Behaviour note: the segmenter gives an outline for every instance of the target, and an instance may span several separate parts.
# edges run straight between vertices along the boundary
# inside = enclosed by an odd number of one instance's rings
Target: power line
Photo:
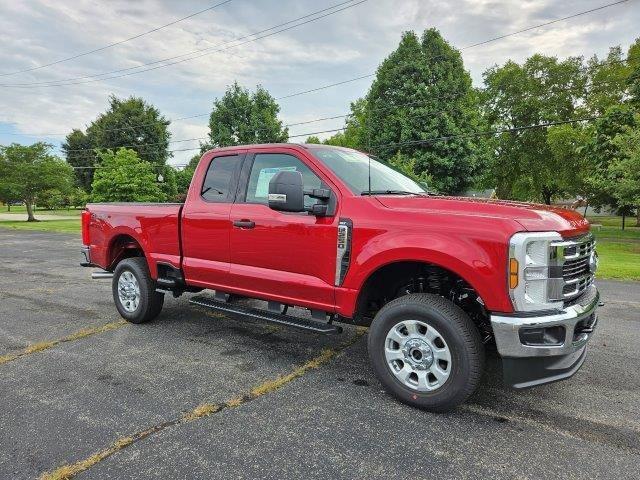
[[[103,51],[112,47],[123,44],[132,40],[137,39],[160,30],[201,14],[212,10],[218,7],[231,2],[232,0],[226,0],[168,23],[159,26],[152,29],[113,43],[88,51],[72,55],[72,56],[48,63],[25,69],[7,73],[0,73],[0,76],[10,76],[33,71],[72,60],[98,52]]]
[[[348,0],[280,24],[215,46],[197,50],[147,63],[123,69],[111,71],[93,75],[41,82],[6,84],[0,84],[3,87],[28,88],[65,86],[90,83],[138,74],[193,60],[205,56],[224,51],[250,43],[305,25],[364,3],[369,0]],[[169,62],[157,66],[136,71],[132,70],[155,64]],[[239,41],[246,40],[224,48],[214,49],[220,46]],[[294,25],[291,24],[306,18],[310,18]],[[198,53],[200,54],[187,58],[181,58]],[[278,28],[275,32],[265,33]],[[112,74],[129,71],[118,75]],[[279,28],[287,25],[291,25],[285,28]],[[178,58],[182,60],[170,61]]]
[[[372,75],[363,75],[347,80],[322,86],[308,90],[298,92],[274,98],[274,100],[281,100],[319,91],[351,82],[370,77]],[[435,100],[439,100],[449,98],[454,98],[459,95],[445,94],[445,95],[429,97],[428,99],[399,104],[387,105],[371,108],[370,111],[374,111],[392,109],[399,107],[421,105]],[[70,133],[26,133],[0,132],[0,135],[17,136],[49,137],[62,136],[66,136]],[[348,114],[340,115],[329,117],[283,125],[288,127],[306,123],[314,123],[323,120],[327,120],[348,117],[352,114]],[[148,122],[129,126],[106,129],[105,132],[111,132],[124,130],[128,130],[155,124],[155,122]],[[610,84],[618,83],[618,79],[609,81],[585,83],[583,89],[606,86]],[[197,114],[170,119],[166,121],[173,122],[184,121],[184,120],[209,116],[211,112]],[[624,63],[639,57],[629,57],[625,59],[604,61],[599,63],[601,65],[608,63]],[[556,89],[552,93],[560,91],[580,90],[580,86],[571,85],[569,86]],[[481,91],[484,89],[477,89]]]
[[[533,30],[563,21],[571,19],[608,8],[617,5],[628,2],[630,0],[621,0],[610,3],[574,14],[526,28],[515,32],[495,37],[489,40],[480,42],[461,48],[463,50],[476,47],[488,43],[522,33]]]
[[[414,106],[424,106],[436,100],[452,100],[466,96],[458,92],[430,97],[428,99],[390,105],[385,105],[378,107],[371,107],[367,111],[382,111]],[[345,114],[318,118],[302,122],[284,124],[283,127],[289,127],[342,118],[347,118],[353,115],[351,112]],[[164,145],[165,142],[154,142],[156,143],[121,145],[116,148],[138,148],[146,146],[151,146]],[[208,140],[208,137],[193,137],[195,138],[170,140],[166,143],[178,143],[190,141]],[[65,150],[65,153],[88,152],[93,152],[96,148],[85,148],[83,149],[73,149]],[[606,81],[596,83],[592,82],[590,85],[586,85],[582,88],[593,87],[598,87],[612,83],[616,81]],[[569,91],[578,89],[579,87],[573,85],[554,90],[553,94],[562,91]],[[448,107],[442,110],[427,112],[432,115],[449,112],[453,109]],[[288,97],[311,92],[318,90],[313,89],[286,96]],[[134,126],[108,130],[106,131],[111,131],[132,128]],[[257,129],[258,132],[268,130],[266,129]],[[292,139],[298,135],[290,135]],[[342,130],[337,128],[335,131]],[[328,132],[319,132],[323,134]]]
[[[605,115],[595,115],[597,116],[584,117],[575,119],[547,122],[530,125],[478,132],[474,132],[466,134],[459,134],[444,136],[434,137],[421,140],[408,141],[404,142],[395,142],[369,146],[373,148],[398,146],[413,145],[419,145],[436,141],[445,141],[458,138],[470,138],[482,136],[490,136],[503,133],[512,133],[535,128],[540,128],[596,120],[603,117]]]
[[[566,17],[525,29],[496,37],[464,47],[463,49],[470,48],[481,45],[542,26],[558,22],[570,18],[572,18],[599,10],[628,1],[629,0],[623,0],[582,12]],[[370,77],[376,74],[368,74],[343,81],[279,97],[275,100],[285,99],[318,91],[328,88],[345,84],[351,82]],[[210,115],[210,113],[203,113],[174,119],[171,121],[178,121]],[[146,124],[139,124],[139,125],[115,128],[107,131],[112,131],[133,129],[140,126],[144,126]],[[206,136],[195,139],[174,140],[169,143],[176,143],[185,141],[206,139]],[[631,60],[631,56],[629,58],[618,61],[606,61],[600,63],[602,64],[620,62],[625,62]],[[41,136],[56,136],[65,134],[41,134]],[[30,135],[24,134],[4,133],[8,135]],[[571,90],[579,87],[571,86],[565,90]],[[335,5],[321,11],[329,10],[338,6]],[[349,114],[345,115],[337,116],[334,118],[348,117]],[[323,119],[312,120],[305,123],[312,123]],[[138,147],[145,144],[133,145],[131,147]],[[431,97],[427,102],[435,99],[438,97]],[[397,104],[389,107],[397,108]],[[313,14],[306,15],[308,16],[315,15],[318,11]],[[81,149],[76,149],[73,151],[81,151]],[[93,149],[84,149],[88,151]],[[438,58],[434,56],[432,59]],[[603,84],[609,82],[601,82]]]
[[[82,77],[69,78],[55,81],[14,84],[0,84],[3,87],[32,88],[74,85],[94,82],[127,76],[145,72],[195,59],[200,57],[246,44],[308,23],[357,5],[368,0],[362,0],[357,3],[308,21],[242,43],[189,58],[146,69],[119,75],[114,75],[98,79],[98,77],[155,64],[201,52],[207,51],[214,47],[197,50],[180,55],[133,67]],[[487,39],[461,48],[463,50],[473,48],[539,28],[563,21],[575,18],[627,2],[630,0],[620,0],[586,10],[567,16],[528,27],[523,29]],[[319,13],[351,2],[345,2],[328,8],[262,31],[242,37],[236,41],[259,34]],[[87,81],[75,82],[82,79],[92,79]],[[434,59],[442,56],[432,57]],[[368,76],[376,75],[372,73]]]
[[[593,121],[603,117],[605,115],[598,115],[594,116],[584,117],[579,118],[555,121],[545,122],[516,127],[492,130],[471,132],[471,133],[433,137],[425,139],[405,142],[394,142],[383,144],[374,145],[369,148],[376,148],[392,146],[420,145],[438,141],[446,141],[458,138],[471,138],[483,136],[491,136],[504,133],[511,133],[538,128],[545,128],[553,126],[583,122]],[[292,137],[310,136],[319,134],[344,130],[344,128],[313,132],[291,136]],[[100,166],[80,166],[82,167],[71,167],[77,169],[89,169],[104,168]],[[201,150],[198,148],[187,148],[185,149],[172,150],[172,152]],[[183,167],[189,164],[177,164],[173,165],[163,165],[158,167],[164,167],[168,166],[175,167]],[[243,145],[238,145],[239,149]]]

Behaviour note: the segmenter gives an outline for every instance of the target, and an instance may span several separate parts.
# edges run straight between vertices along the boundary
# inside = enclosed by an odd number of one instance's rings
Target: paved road
[[[451,414],[435,415],[403,406],[382,392],[366,361],[366,339],[349,327],[342,336],[328,337],[223,318],[189,306],[186,298],[168,299],[159,320],[143,326],[121,324],[112,304],[109,282],[91,282],[88,269],[77,268],[78,239],[70,235],[0,230],[0,474],[0,478],[34,478],[68,464],[79,478],[111,479],[132,478],[324,478],[640,478],[640,283],[599,282],[606,305],[601,311],[601,321],[583,369],[571,380],[517,393],[500,385],[497,360],[493,359],[479,391],[470,402]],[[23,350],[34,343],[32,354]],[[203,403],[208,407],[192,411]]]

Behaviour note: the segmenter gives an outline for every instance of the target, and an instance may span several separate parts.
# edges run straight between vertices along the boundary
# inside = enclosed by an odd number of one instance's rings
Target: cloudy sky
[[[0,0],[0,144],[45,140],[57,146],[71,128],[83,128],[107,107],[108,95],[140,96],[157,106],[169,120],[209,113],[213,99],[220,96],[234,80],[249,88],[262,83],[276,98],[373,73],[381,60],[395,48],[403,31],[437,27],[448,41],[459,48],[606,4],[615,0],[524,0],[514,1],[472,0],[368,0],[360,4],[343,0],[231,0],[221,6],[136,39],[76,59],[22,73],[6,75],[47,64],[120,41],[210,7],[223,0],[189,0],[178,2],[154,0],[71,0]],[[462,51],[466,66],[478,86],[485,68],[512,59],[520,61],[536,51],[559,57],[605,55],[610,46],[621,45],[625,50],[640,33],[640,0],[630,0],[620,5]],[[348,113],[350,102],[366,93],[372,78],[365,78],[342,85],[280,100],[282,120],[291,124]],[[172,140],[206,136],[207,115],[171,122]],[[303,19],[299,23],[350,6],[326,17],[247,44],[247,36],[342,3],[340,7]],[[342,118],[290,127],[291,136],[342,127]],[[203,49],[198,58],[162,68],[160,60]],[[176,152],[171,162],[180,165],[195,152]],[[198,147],[197,141],[171,143],[171,149]],[[129,69],[103,78],[90,76],[123,69]],[[160,67],[139,74],[108,78],[153,67]],[[48,82],[68,83],[62,86],[37,85]],[[172,61],[191,59],[194,53]],[[151,62],[158,62],[148,67],[138,67]]]

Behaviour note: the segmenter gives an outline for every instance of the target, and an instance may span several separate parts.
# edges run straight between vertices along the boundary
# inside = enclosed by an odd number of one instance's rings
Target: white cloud
[[[292,30],[229,50],[172,66],[118,79],[62,87],[23,89],[0,88],[0,132],[12,125],[18,132],[57,133],[84,126],[106,108],[109,94],[121,96],[139,95],[155,105],[170,119],[209,111],[213,98],[222,94],[226,86],[236,80],[251,88],[261,83],[276,97],[374,72],[377,65],[394,49],[403,31],[438,27],[448,41],[458,48],[604,4],[603,0],[571,1],[531,0],[527,1],[461,0],[445,2],[430,0],[371,0],[364,4]],[[176,2],[155,0],[98,2],[94,0],[16,2],[0,0],[0,69],[0,73],[29,68],[126,38],[211,5],[211,1]],[[0,83],[59,80],[130,67],[230,41],[339,2],[309,0],[235,0],[229,4],[125,44],[50,67],[18,75],[0,77]],[[638,33],[640,10],[632,2],[463,51],[464,62],[477,83],[486,68],[511,58],[520,61],[537,51],[557,56],[605,54],[609,46],[621,44],[625,49]],[[365,93],[371,80],[365,80],[282,101],[282,118],[288,124],[348,112],[349,103]],[[207,116],[171,124],[174,139],[206,136]],[[291,133],[302,133],[339,127],[341,120],[291,127]],[[194,151],[177,154],[172,162],[181,163],[191,157]],[[0,135],[0,143],[16,139]],[[198,146],[195,141],[174,146]]]

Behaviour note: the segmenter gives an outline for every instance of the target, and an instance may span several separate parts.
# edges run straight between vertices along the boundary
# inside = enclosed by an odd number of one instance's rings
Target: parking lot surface
[[[0,230],[0,479],[75,476],[79,478],[239,478],[297,479],[302,478],[640,478],[640,284],[608,281],[598,282],[605,305],[584,366],[571,380],[523,391],[514,391],[501,385],[498,359],[490,358],[481,387],[468,403],[448,414],[433,414],[406,407],[384,393],[367,364],[365,333],[348,326],[340,336],[325,336],[228,318],[188,305],[188,294],[178,299],[167,298],[161,316],[152,323],[137,326],[121,322],[112,303],[110,281],[90,281],[90,270],[78,267],[79,238],[71,235]]]

